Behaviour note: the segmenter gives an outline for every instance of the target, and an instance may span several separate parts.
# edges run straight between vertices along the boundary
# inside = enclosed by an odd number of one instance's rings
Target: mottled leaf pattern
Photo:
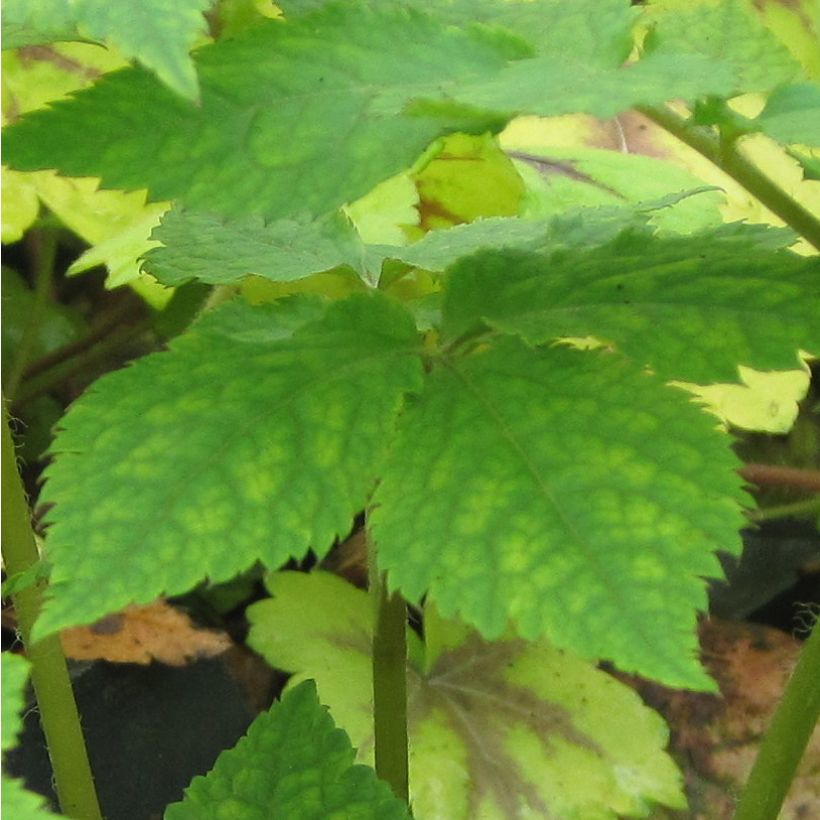
[[[169,352],[154,354],[102,379],[67,414],[53,448],[56,459],[49,469],[43,499],[57,504],[46,544],[54,566],[50,598],[36,626],[40,634],[98,618],[129,603],[146,603],[162,592],[183,592],[202,579],[225,580],[260,559],[273,568],[312,547],[322,555],[337,536],[345,533],[371,491],[403,391],[418,389],[420,375],[415,328],[407,312],[377,293],[334,303],[320,319],[297,326],[317,309],[314,299],[254,308],[237,302],[207,316],[195,329],[174,341]]]
[[[458,614],[487,638],[501,637],[511,624],[523,638],[545,637],[586,657],[614,660],[622,669],[682,687],[710,688],[696,660],[695,611],[706,607],[704,577],[721,575],[714,551],[738,552],[742,494],[729,441],[713,429],[713,421],[685,397],[612,354],[529,348],[509,337],[463,358],[445,360],[429,375],[423,393],[404,413],[377,491],[370,520],[380,562],[392,585],[414,602],[427,592],[445,616]]]

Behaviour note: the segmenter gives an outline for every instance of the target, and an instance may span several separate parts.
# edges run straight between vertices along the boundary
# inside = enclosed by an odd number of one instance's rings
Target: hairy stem
[[[734,816],[734,820],[773,820],[777,817],[798,765],[820,716],[820,629],[816,621],[813,630],[803,647],[800,657],[763,741]]]
[[[399,594],[388,594],[384,577],[378,570],[374,547],[370,542],[368,552],[370,591],[373,600],[375,617],[372,647],[374,712],[375,766],[377,775],[388,783],[397,796],[408,803],[409,797],[406,671],[406,633],[407,621],[406,604]]]
[[[30,672],[53,770],[56,789],[61,809],[67,816],[84,820],[99,820],[102,816],[99,807],[73,692],[59,638],[56,634],[31,644],[30,634],[41,605],[43,587],[41,583],[22,588],[12,595],[16,611],[19,631],[31,665]],[[14,446],[4,405],[2,453],[2,539],[5,567],[10,576],[24,571],[37,562],[39,556],[30,520],[30,514],[23,487],[17,468]]]
[[[642,114],[700,153],[731,177],[813,246],[820,251],[820,221],[811,212],[804,208],[753,164],[743,157],[738,148],[735,140],[721,141],[718,135],[709,129],[690,125],[686,119],[664,106],[654,107],[642,107],[638,109]]]
[[[42,228],[31,231],[27,239],[31,251],[34,285],[34,300],[7,376],[4,382],[4,391],[9,398],[13,398],[22,378],[37,339],[37,335],[42,325],[42,317],[51,292],[57,244],[57,235],[55,230]]]

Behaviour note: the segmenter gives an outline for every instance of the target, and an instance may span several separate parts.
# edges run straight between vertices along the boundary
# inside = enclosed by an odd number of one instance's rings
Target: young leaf
[[[812,152],[808,152],[797,149],[789,149],[788,154],[799,163],[803,171],[803,175],[806,180],[820,181],[820,151],[816,150]]]
[[[660,377],[703,383],[736,380],[738,363],[759,369],[793,369],[798,348],[820,352],[820,293],[816,286],[820,262],[783,251],[771,251],[758,243],[767,241],[765,233],[729,228],[683,238],[653,238],[644,232],[629,231],[604,246],[542,255],[487,252],[459,261],[448,273],[444,305],[444,333],[452,340],[483,322],[503,332],[516,333],[536,344],[562,337],[592,335],[610,343],[642,365],[649,365]]]
[[[801,143],[807,145],[817,145],[820,141],[820,85],[806,82],[778,87],[770,96],[763,111],[755,121],[766,134],[783,143]]]
[[[306,212],[320,215],[364,194],[378,182],[404,168],[439,134],[462,127],[480,130],[500,124],[497,117],[461,110],[406,117],[402,112],[409,101],[423,95],[441,97],[449,84],[494,75],[507,61],[529,55],[527,44],[501,31],[444,29],[436,19],[398,6],[342,2],[291,23],[265,22],[236,37],[199,50],[196,59],[201,88],[201,105],[194,106],[166,90],[147,71],[122,71],[67,102],[25,118],[6,132],[5,161],[18,170],[55,167],[64,174],[101,176],[106,187],[148,187],[154,199],[179,198],[187,207],[231,216],[258,215],[269,219]],[[76,140],[78,129],[94,131],[95,140]],[[151,128],[145,126],[145,111],[151,111]]]
[[[134,57],[156,73],[159,78],[178,94],[194,99],[197,95],[196,73],[188,53],[205,31],[204,11],[211,5],[210,0],[142,0],[138,4],[128,0],[5,0],[3,11],[3,39],[5,48],[61,40],[94,40],[113,45],[126,57]]]
[[[144,268],[165,285],[177,285],[193,279],[214,284],[234,283],[249,274],[256,274],[274,281],[290,281],[346,264],[363,275],[364,247],[349,221],[339,213],[317,220],[282,219],[269,224],[257,217],[229,220],[210,214],[174,209],[166,214],[151,238],[163,244],[144,255]]]
[[[411,801],[417,820],[451,820],[457,818],[544,816],[580,820],[645,815],[650,801],[681,807],[680,777],[663,750],[667,737],[662,721],[625,686],[570,654],[541,642],[530,644],[512,638],[489,645],[462,624],[443,621],[429,605],[424,612],[425,647],[411,629],[407,677],[408,687]],[[372,688],[370,648],[373,609],[367,594],[334,576],[319,572],[307,574],[287,572],[270,574],[267,583],[274,598],[253,605],[248,611],[252,624],[249,642],[274,665],[295,673],[294,682],[313,676],[336,721],[348,731],[363,763],[372,759]]]
[[[333,720],[317,699],[316,686],[311,680],[291,689],[269,712],[259,715],[234,748],[221,754],[211,772],[206,777],[196,777],[186,791],[184,801],[168,806],[164,820],[256,820],[263,817],[320,820],[335,817],[362,820],[410,820],[407,808],[368,767],[354,764],[355,751],[343,730],[335,728]]]
[[[259,559],[273,568],[313,547],[321,556],[337,536],[345,533],[371,491],[402,393],[419,388],[420,374],[415,327],[405,310],[375,292],[334,303],[322,317],[296,328],[291,337],[281,338],[315,312],[315,299],[254,308],[235,302],[207,315],[193,330],[173,341],[169,352],[152,355],[99,380],[65,417],[53,448],[57,458],[49,468],[43,499],[54,504],[46,549],[54,565],[50,598],[35,628],[40,634],[95,619],[131,603],[146,603],[162,592],[181,593],[208,576],[214,582],[227,579]]]
[[[415,602],[426,592],[447,618],[457,613],[490,640],[503,634],[511,623],[524,639],[546,636],[555,644],[590,658],[608,658],[623,669],[684,688],[712,687],[696,661],[695,612],[706,605],[703,577],[721,575],[714,550],[739,550],[741,481],[733,471],[738,462],[709,417],[691,405],[688,399],[613,354],[527,348],[515,338],[503,337],[488,347],[462,358],[444,358],[429,376],[423,393],[403,414],[376,494],[370,520],[380,567],[388,572],[389,583]]]

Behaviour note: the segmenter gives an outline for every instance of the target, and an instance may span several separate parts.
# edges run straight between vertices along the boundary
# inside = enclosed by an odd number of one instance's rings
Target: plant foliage
[[[353,763],[355,752],[346,734],[335,726],[326,708],[317,701],[315,683],[306,680],[288,693],[266,713],[260,714],[234,749],[222,753],[208,776],[194,778],[182,802],[170,805],[164,815],[167,820],[220,820],[226,817],[283,817],[313,820],[342,817],[358,820],[409,820],[407,809],[392,793],[387,785],[376,777],[371,768]]]
[[[738,555],[745,496],[730,438],[671,381],[739,382],[739,368],[795,369],[799,353],[820,354],[818,260],[792,251],[793,231],[718,221],[722,196],[677,155],[644,135],[635,107],[659,123],[684,106],[683,137],[719,144],[725,169],[738,176],[735,147],[764,143],[796,176],[815,177],[820,91],[808,49],[784,43],[795,19],[771,16],[771,3],[656,0],[641,11],[626,0],[547,0],[282,2],[283,18],[269,19],[238,0],[210,10],[211,37],[203,36],[205,1],[133,3],[7,2],[3,29],[10,46],[79,38],[109,43],[142,65],[121,68],[118,55],[92,71],[85,45],[48,52],[79,59],[72,78],[10,56],[12,98],[2,144],[18,215],[2,228],[15,241],[34,222],[41,200],[93,245],[71,270],[106,263],[115,283],[136,281],[138,266],[170,289],[193,281],[217,287],[201,316],[165,349],[101,377],[60,420],[44,485],[50,590],[34,636],[97,619],[126,606],[230,578],[261,561],[274,599],[256,606],[252,639],[274,665],[317,681],[321,695],[368,761],[371,615],[365,595],[328,576],[277,573],[290,559],[323,558],[363,513],[374,573],[424,613],[424,641],[410,631],[411,785],[417,817],[515,817],[520,811],[580,818],[646,815],[652,802],[682,802],[660,722],[624,688],[592,667],[599,660],[678,688],[715,689],[697,659],[696,618],[706,607],[705,580],[722,575],[716,552]],[[404,811],[364,768],[306,684],[265,715],[167,817],[404,816]],[[612,118],[624,148],[645,141],[652,159],[535,139],[568,121],[550,119],[498,138],[517,116]],[[152,278],[152,305],[168,301]],[[735,97],[759,92],[755,110]],[[33,89],[46,76],[48,104]],[[563,775],[578,765],[585,780]]]

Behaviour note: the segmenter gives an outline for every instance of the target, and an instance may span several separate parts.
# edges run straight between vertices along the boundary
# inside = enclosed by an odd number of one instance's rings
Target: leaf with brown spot
[[[130,606],[121,612],[107,616],[91,625],[66,629],[61,632],[61,642],[66,656],[75,660],[104,660],[117,663],[148,664],[155,661],[173,666],[182,666],[196,658],[216,656],[231,647],[232,643],[226,633],[196,628],[188,616],[160,600],[145,606]]]
[[[683,807],[678,772],[665,752],[666,726],[630,690],[589,663],[543,642],[529,643],[514,638],[488,643],[463,624],[443,620],[428,606],[424,624],[426,645],[409,629],[408,696],[411,801],[417,820],[539,817],[574,820],[645,816],[654,802]],[[266,581],[274,598],[254,604],[247,612],[252,625],[248,642],[274,666],[294,673],[290,686],[314,677],[322,700],[330,706],[335,722],[348,732],[362,762],[371,762],[373,754],[370,646],[373,608],[365,592],[328,573],[277,572]]]

